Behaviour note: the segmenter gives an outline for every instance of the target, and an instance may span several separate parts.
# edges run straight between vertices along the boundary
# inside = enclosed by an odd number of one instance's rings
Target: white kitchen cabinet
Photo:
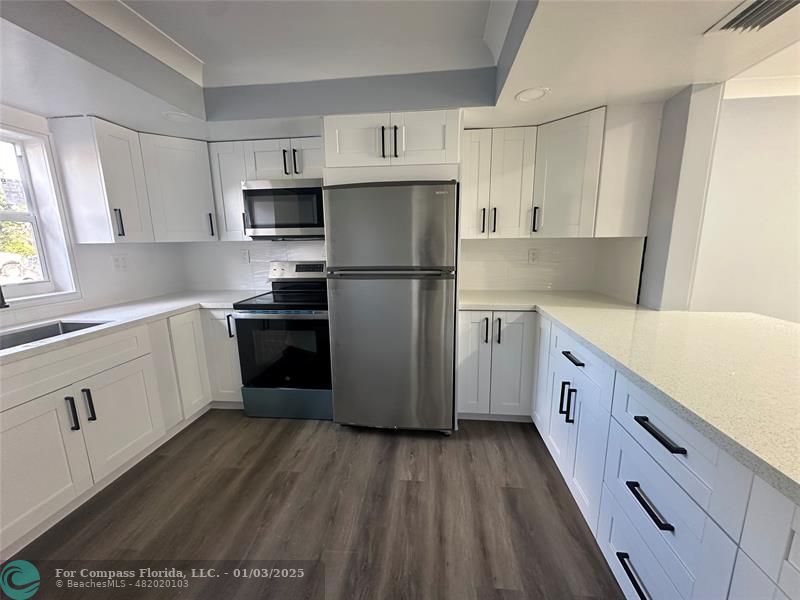
[[[94,117],[69,117],[49,120],[50,128],[53,134],[62,179],[64,183],[75,240],[79,243],[153,242],[154,236],[139,133]]]
[[[511,416],[530,415],[530,401],[533,383],[536,314],[532,312],[510,312],[460,311],[458,320],[457,381],[456,391],[458,410],[463,413],[474,414],[489,414]]]
[[[531,206],[533,195],[537,140],[537,127],[497,128],[492,131],[490,201],[488,223],[488,238],[526,238],[530,236],[532,212]]]
[[[294,178],[303,179],[321,179],[324,162],[324,154],[322,137],[307,137],[303,138],[293,138],[290,140],[291,144],[291,161],[292,171]]]
[[[728,600],[784,600],[786,597],[769,578],[745,553],[739,550],[737,554],[736,562],[728,596]]]
[[[566,420],[564,415],[568,392],[572,374],[567,365],[551,357],[549,366],[548,385],[550,392],[550,399],[549,404],[551,411],[548,428],[544,437],[546,443],[555,462],[565,479],[569,475],[570,437],[571,425]]]
[[[460,181],[460,238],[465,239],[478,239],[488,237],[488,225],[490,202],[491,151],[492,145],[492,129],[480,129],[463,131],[462,142]]]
[[[216,239],[216,223],[214,217],[213,196],[207,143],[203,141],[141,133],[140,137],[154,232],[156,241],[207,241]]]
[[[551,412],[549,382],[549,362],[551,327],[551,322],[539,315],[536,321],[536,330],[535,365],[534,370],[535,374],[531,410],[532,418],[540,434],[544,438],[549,428]]]
[[[378,113],[354,115],[325,116],[324,125],[325,167],[352,167],[390,165],[458,163],[459,158],[461,125],[460,110],[445,110],[396,113]]]
[[[211,166],[211,172],[216,208],[216,221],[220,240],[227,241],[241,241],[250,239],[244,232],[244,208],[242,188],[242,182],[247,179],[245,167],[244,145],[248,142],[217,142],[209,144],[209,150]]]
[[[206,348],[211,395],[212,400],[219,401],[241,403],[242,399],[241,389],[242,385],[241,374],[235,328],[235,322],[231,316],[230,311],[206,310],[204,324],[204,339]]]
[[[100,373],[75,384],[72,391],[79,406],[84,438],[94,480],[98,482],[148,447],[164,433],[164,426],[157,381],[152,357],[148,355]]]
[[[210,403],[210,386],[206,361],[206,353],[203,335],[202,319],[199,310],[195,310],[175,316],[169,318],[169,327],[178,382],[184,414],[184,418],[188,418],[202,409]]]
[[[531,235],[535,237],[593,237],[603,142],[605,108],[600,108],[539,126],[537,142],[535,173],[533,191],[533,207],[536,218]]]
[[[15,540],[52,515],[89,488],[93,482],[82,433],[77,427],[85,426],[85,421],[75,421],[70,411],[70,402],[65,399],[73,396],[70,387],[37,398],[0,414],[0,488],[3,492],[0,507],[0,537],[4,546],[10,541]]]
[[[287,139],[271,139],[269,140],[257,140],[243,142],[246,166],[246,180],[277,180],[293,178],[291,149],[291,141]]]

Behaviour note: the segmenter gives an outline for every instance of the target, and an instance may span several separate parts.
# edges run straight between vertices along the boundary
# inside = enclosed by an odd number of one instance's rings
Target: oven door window
[[[265,319],[236,319],[236,326],[243,383],[245,387],[262,388],[331,389],[330,345],[328,325],[327,320]]]
[[[309,188],[305,189],[244,190],[245,209],[249,228],[258,229],[304,228],[318,228],[323,227],[322,193],[320,188]]]

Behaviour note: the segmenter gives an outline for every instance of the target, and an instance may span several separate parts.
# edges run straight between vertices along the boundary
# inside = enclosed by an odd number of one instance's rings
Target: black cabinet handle
[[[572,388],[567,392],[567,397],[565,413],[565,422],[570,424],[575,422],[574,418],[574,407],[572,403],[573,398],[573,394],[577,395],[577,389]],[[573,416],[570,418],[570,409],[573,408]]]
[[[559,414],[566,414],[564,407],[565,391],[570,387],[570,382],[566,381],[562,381],[561,385],[559,405],[559,409],[558,410]]]
[[[660,531],[675,531],[674,526],[665,520],[658,510],[653,505],[641,489],[639,482],[635,481],[626,481],[626,485],[633,496],[642,507]]]
[[[226,318],[228,334],[229,338],[233,338],[234,336],[231,325],[231,319],[232,315],[227,313]]]
[[[210,227],[210,234],[213,238],[215,235],[214,226],[212,214],[210,211],[208,214],[209,225]]]
[[[242,214],[243,230],[244,232],[247,228],[247,223],[246,212],[243,212]]]
[[[570,352],[570,351],[566,350],[561,352],[572,364],[578,367],[585,367],[585,364],[576,357]]]
[[[501,342],[502,320],[503,319],[499,318],[498,317],[498,325],[497,340],[497,344],[500,344]]]
[[[395,158],[399,158],[398,151],[398,126],[394,125],[394,156]]]
[[[686,455],[687,451],[686,448],[677,445],[667,436],[651,423],[648,417],[644,416],[634,416],[634,420],[641,426],[672,454],[679,454]]]
[[[293,169],[294,173],[299,175],[300,173],[297,167],[297,150],[293,148],[292,151]]]
[[[538,232],[537,224],[537,220],[539,208],[538,206],[534,206],[533,208],[532,227],[532,232]]]
[[[89,414],[88,421],[96,421],[97,417],[95,409],[91,392],[90,388],[85,388],[81,390],[81,391],[86,401]]]
[[[622,552],[617,552],[616,555],[630,581],[640,600],[650,600],[650,596],[645,590],[638,577],[630,564],[630,557],[628,553]]]
[[[69,407],[72,421],[73,425],[69,428],[74,431],[80,430],[80,426],[77,411],[75,404],[74,397],[68,396],[64,398]]]
[[[120,237],[125,237],[125,232],[124,225],[121,208],[114,208],[113,211],[114,212],[117,225],[117,235]]]
[[[288,169],[287,164],[287,151],[288,150],[284,149],[282,150],[283,170],[285,175],[289,175],[291,174]]]
[[[489,343],[489,319],[490,318],[486,317],[484,318],[485,324],[485,330],[484,343],[487,344]]]
[[[385,126],[381,126],[381,154],[382,158],[386,158],[385,149]]]
[[[493,224],[492,233],[496,232],[497,220],[497,209],[495,206],[493,209],[492,207],[493,217]]]
[[[486,208],[482,208],[481,211],[481,233],[485,233],[486,231]]]

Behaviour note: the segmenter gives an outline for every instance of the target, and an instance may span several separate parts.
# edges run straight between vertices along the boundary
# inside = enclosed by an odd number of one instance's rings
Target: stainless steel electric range
[[[321,261],[299,261],[295,262],[272,262],[270,272],[272,291],[235,303],[233,307],[243,386],[242,391],[245,414],[254,417],[306,418],[331,420],[332,413],[330,339],[328,321],[327,286],[325,263]]]

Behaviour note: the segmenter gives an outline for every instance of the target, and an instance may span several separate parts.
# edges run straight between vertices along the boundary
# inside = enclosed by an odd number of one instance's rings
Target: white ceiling
[[[743,33],[721,33],[703,36],[704,32],[738,4],[742,0],[541,0],[511,70],[496,107],[465,110],[465,126],[484,127],[536,124],[609,103],[662,101],[691,83],[724,81],[800,39],[800,8],[795,8],[759,32]],[[538,86],[550,87],[552,92],[540,100],[524,105],[513,98],[522,89]]]
[[[203,85],[207,87],[305,81],[365,76],[465,69],[492,66],[496,63],[483,38],[490,0],[393,0],[377,1],[323,0],[267,1],[251,2],[186,0],[163,2],[144,0],[125,0],[127,5],[203,62]]]

